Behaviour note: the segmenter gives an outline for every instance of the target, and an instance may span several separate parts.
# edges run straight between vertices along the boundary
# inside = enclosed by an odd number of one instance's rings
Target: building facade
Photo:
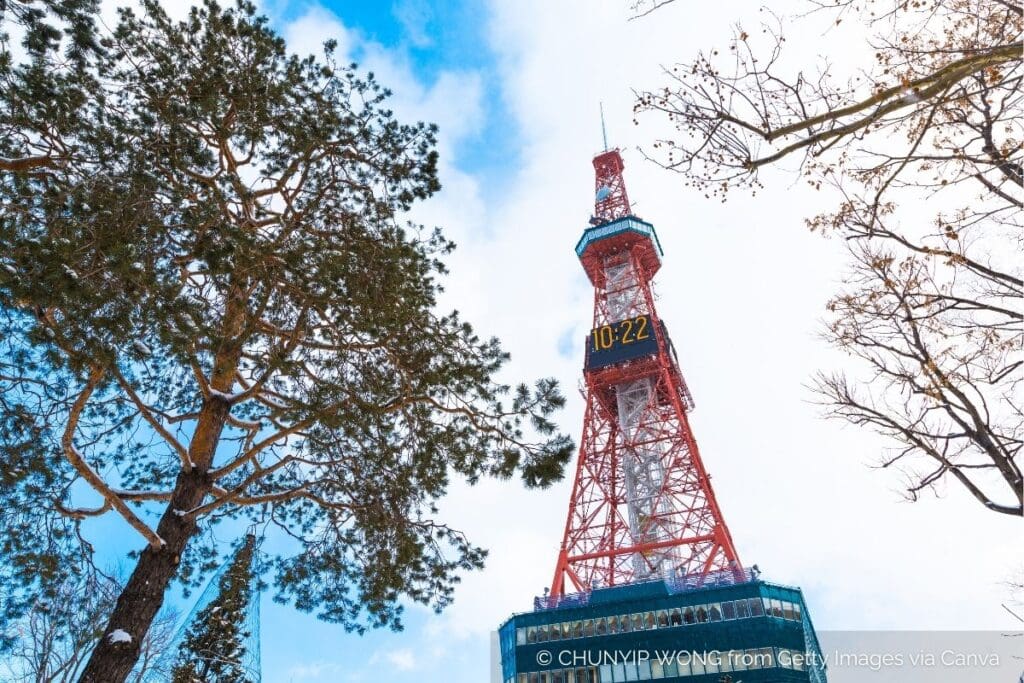
[[[825,675],[821,651],[800,589],[768,583],[748,571],[746,582],[734,583],[731,573],[719,586],[713,581],[699,587],[672,580],[657,580],[597,590],[556,600],[536,599],[534,611],[512,616],[499,629],[503,683],[614,683],[646,680],[779,683],[794,681],[824,683]]]

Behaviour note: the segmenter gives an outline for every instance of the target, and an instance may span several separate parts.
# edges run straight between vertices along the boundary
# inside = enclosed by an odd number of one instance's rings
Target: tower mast
[[[624,164],[618,149],[606,150],[592,159],[595,172],[595,208],[591,224],[579,241],[575,250],[594,288],[593,327],[586,340],[585,364],[586,406],[580,450],[565,529],[549,594],[555,600],[565,594],[661,578],[682,578],[702,584],[711,575],[731,574],[743,581],[743,568],[718,505],[687,417],[694,405],[682,375],[671,340],[655,306],[651,280],[661,266],[662,251],[653,226],[633,216],[623,177]]]

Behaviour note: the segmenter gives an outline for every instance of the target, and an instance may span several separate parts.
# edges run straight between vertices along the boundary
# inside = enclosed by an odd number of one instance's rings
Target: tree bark
[[[167,588],[176,576],[181,557],[189,541],[198,532],[198,525],[193,517],[180,513],[197,509],[211,490],[213,483],[208,473],[214,453],[230,409],[226,400],[210,396],[201,412],[192,444],[191,460],[196,466],[178,475],[172,497],[157,527],[157,533],[164,543],[159,549],[149,545],[142,552],[133,573],[118,599],[106,628],[80,678],[78,683],[124,683],[140,656],[142,642],[162,604]],[[132,640],[112,639],[110,635],[119,630],[128,634]]]
[[[198,532],[198,524],[192,516],[179,514],[197,509],[214,486],[209,471],[231,408],[224,395],[232,389],[241,351],[239,334],[244,324],[247,301],[244,287],[235,283],[227,298],[224,322],[224,340],[215,357],[209,386],[220,394],[206,395],[189,448],[191,467],[179,473],[173,494],[157,528],[157,534],[163,542],[162,547],[146,546],[111,615],[108,624],[78,683],[125,683],[141,653],[141,644],[163,602],[166,590],[176,575],[181,557],[189,541]],[[132,640],[112,642],[111,634],[118,630],[126,632]]]
[[[79,679],[79,683],[122,683],[126,681],[140,656],[142,642],[162,604],[167,588],[176,576],[181,557],[189,541],[198,532],[198,524],[191,516],[179,514],[199,507],[212,488],[213,483],[208,473],[214,452],[231,407],[221,398],[209,398],[201,414],[193,442],[193,462],[199,461],[191,470],[179,472],[173,495],[157,527],[157,534],[164,541],[159,550],[150,545],[144,549],[130,578],[118,599],[105,630]],[[119,630],[128,634],[132,640],[112,639],[110,635]]]
[[[190,510],[200,504],[210,487],[206,473],[195,470],[179,473],[172,499],[158,525],[157,532],[165,544],[158,550],[149,545],[144,549],[130,578],[118,599],[103,635],[96,646],[78,683],[118,683],[127,679],[140,655],[142,642],[163,602],[166,589],[176,575],[181,556],[189,540],[196,532],[199,526],[192,519],[176,514],[175,510]],[[131,638],[130,642],[112,642],[111,635],[116,630],[125,631]]]

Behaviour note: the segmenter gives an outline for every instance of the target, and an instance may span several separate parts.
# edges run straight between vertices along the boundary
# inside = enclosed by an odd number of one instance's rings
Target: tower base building
[[[503,683],[612,683],[655,680],[668,681],[769,683],[800,682],[824,683],[826,679],[819,645],[800,589],[766,582],[748,570],[742,582],[736,582],[732,573],[719,577],[709,577],[700,587],[684,580],[656,580],[609,588],[554,599],[536,598],[534,611],[512,616],[499,629]]]

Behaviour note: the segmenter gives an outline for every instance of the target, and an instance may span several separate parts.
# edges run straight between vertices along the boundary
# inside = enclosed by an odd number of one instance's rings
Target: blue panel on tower
[[[657,248],[657,252],[659,256],[664,254],[653,225],[633,216],[628,216],[586,229],[576,245],[577,256],[582,257],[587,248],[595,242],[628,232],[635,233],[653,240]]]

